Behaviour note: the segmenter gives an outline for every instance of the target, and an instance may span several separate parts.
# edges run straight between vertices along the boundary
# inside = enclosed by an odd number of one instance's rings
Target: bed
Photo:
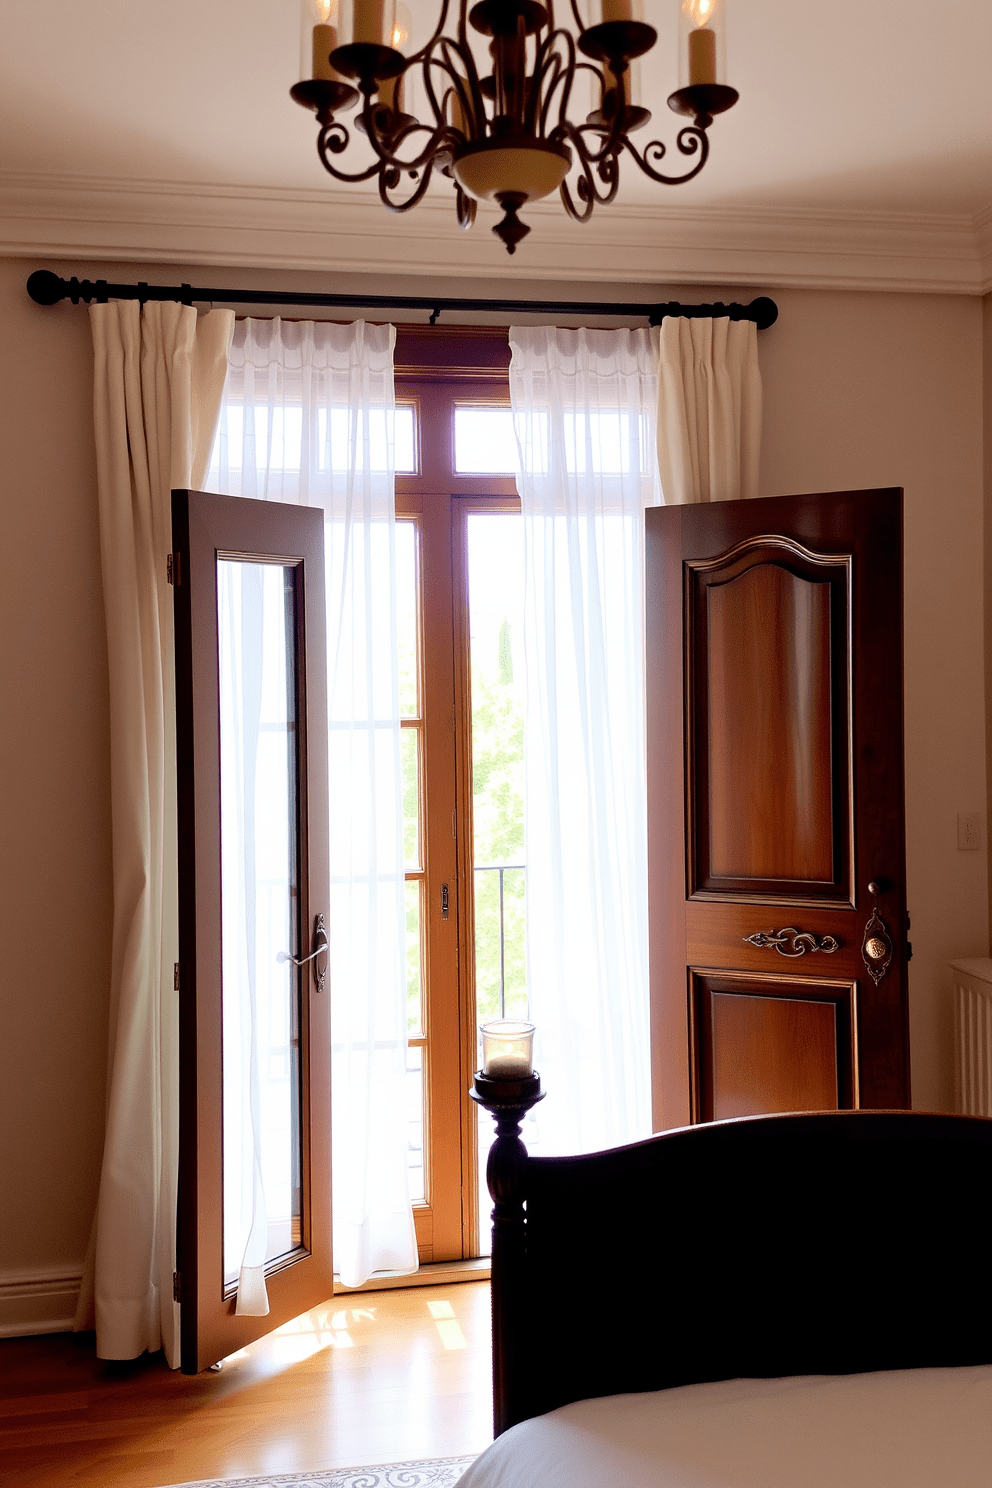
[[[680,1129],[613,1151],[566,1158],[529,1157],[518,1137],[523,1107],[486,1101],[498,1121],[488,1174],[494,1200],[493,1255],[494,1442],[462,1479],[463,1488],[774,1488],[979,1488],[992,1482],[992,1120],[908,1112],[844,1112],[752,1118]]]

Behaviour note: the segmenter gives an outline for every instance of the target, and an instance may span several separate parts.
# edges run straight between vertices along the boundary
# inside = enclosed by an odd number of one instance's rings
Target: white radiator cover
[[[965,1114],[992,1117],[992,958],[976,958],[951,962],[954,1010],[955,1041],[955,1109]]]

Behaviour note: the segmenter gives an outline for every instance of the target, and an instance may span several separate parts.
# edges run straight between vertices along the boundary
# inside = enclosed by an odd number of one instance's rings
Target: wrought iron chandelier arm
[[[317,139],[317,148],[319,157],[324,168],[333,178],[347,184],[361,183],[372,178],[380,168],[380,163],[377,159],[373,164],[363,171],[354,173],[341,170],[331,162],[329,155],[339,155],[345,151],[350,141],[350,135],[344,124],[339,121],[334,121],[322,127]]]
[[[642,155],[626,136],[622,144],[630,153],[641,170],[653,180],[661,184],[672,185],[681,184],[694,178],[703,168],[709,155],[709,140],[705,130],[694,125],[687,125],[679,131],[676,143],[682,155],[691,156],[699,152],[699,158],[689,171],[681,175],[668,175],[655,169],[649,162],[648,156],[652,154],[659,163],[666,153],[665,143],[656,140],[647,145]]]
[[[428,187],[432,173],[432,167],[428,164],[422,173],[417,172],[418,179],[415,189],[405,201],[393,201],[388,194],[390,190],[394,190],[399,186],[403,171],[396,167],[384,164],[379,171],[379,191],[380,199],[387,208],[398,213],[405,212],[416,206],[422,199]]]
[[[618,163],[615,155],[604,160],[593,161],[586,150],[580,131],[570,125],[555,132],[559,137],[568,141],[578,158],[580,169],[576,190],[576,194],[583,207],[579,208],[576,204],[566,177],[560,188],[561,199],[569,216],[581,223],[589,220],[596,204],[607,205],[615,198],[619,181]],[[602,193],[598,188],[593,170],[594,163],[600,178],[607,184],[607,190]]]
[[[618,153],[606,155],[600,151],[590,151],[585,144],[585,134],[598,132],[591,126],[576,126],[565,120],[549,138],[556,143],[568,143],[578,158],[581,170],[576,190],[580,200],[589,204],[585,211],[576,216],[575,220],[584,221],[588,219],[595,204],[607,205],[613,201],[618,190],[619,178]],[[596,174],[606,186],[605,192],[600,190],[596,182]],[[568,193],[567,178],[562,186],[563,200]]]
[[[473,198],[469,197],[456,182],[456,211],[458,224],[463,230],[471,227],[474,223],[477,211],[477,201]]]
[[[431,36],[419,52],[412,54],[408,60],[408,67],[422,62],[429,52],[442,36],[449,9],[449,0],[442,0],[440,15],[438,22]]]
[[[565,116],[576,66],[574,42],[569,32],[550,30],[537,48],[525,106],[524,128],[532,134],[540,131],[541,138],[546,136],[548,118],[556,91],[561,90],[559,120]],[[559,43],[564,45],[567,56],[563,59],[558,50]]]
[[[438,144],[448,130],[443,123],[435,129],[415,121],[401,129],[396,135],[385,135],[377,125],[377,116],[382,112],[372,101],[372,94],[366,94],[362,114],[362,122],[371,146],[377,157],[376,169],[385,168],[399,171],[416,172],[424,168],[429,168],[437,152]],[[398,146],[418,133],[428,133],[428,138],[419,154],[409,159],[403,159],[396,152]]]
[[[566,138],[581,152],[584,162],[609,169],[609,161],[617,155],[623,143],[626,107],[616,107],[608,131],[604,138],[602,129],[585,124],[577,127],[566,118],[575,76],[581,68],[592,72],[600,83],[602,108],[606,93],[606,79],[604,73],[588,64],[577,63],[574,40],[568,32],[560,31],[548,37],[548,44],[561,38],[567,50],[567,59],[564,63],[555,51],[548,59],[546,64],[556,63],[559,71],[548,87],[541,116],[542,134],[546,129],[547,119],[554,91],[560,87],[561,93],[558,111],[559,123],[548,138],[564,142]],[[626,98],[621,78],[610,66],[609,71],[614,80],[618,100]],[[585,142],[585,135],[592,135],[602,141],[597,149],[590,149]],[[535,86],[538,78],[538,70],[535,65]]]
[[[449,87],[456,91],[466,117],[475,128],[477,121],[485,119],[484,103],[475,63],[470,48],[464,47],[448,38],[442,38],[439,44],[442,56],[425,58],[423,70],[425,89],[437,119],[444,120],[443,103],[439,104],[431,76],[431,67],[439,70],[448,81]],[[456,65],[449,53],[453,53],[460,67]],[[468,93],[464,90],[467,83]]]

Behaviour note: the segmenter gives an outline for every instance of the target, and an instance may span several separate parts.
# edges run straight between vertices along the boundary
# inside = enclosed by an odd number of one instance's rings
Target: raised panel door
[[[656,1127],[758,1112],[909,1105],[904,878],[901,622],[901,492],[872,491],[658,509],[647,513],[648,761],[653,1073]],[[887,965],[866,962],[862,949],[876,904],[892,946]]]

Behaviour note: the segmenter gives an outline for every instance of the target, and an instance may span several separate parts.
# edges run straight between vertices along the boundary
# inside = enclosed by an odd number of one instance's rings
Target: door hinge
[[[178,1270],[173,1272],[173,1300],[177,1303],[181,1303],[181,1274]]]
[[[446,882],[441,885],[441,915],[443,920],[448,920],[449,916],[450,901],[449,892],[449,886]]]
[[[181,986],[180,963],[174,963],[174,990],[179,991]]]
[[[181,554],[177,551],[167,555],[167,582],[171,585],[178,587],[182,585]]]

